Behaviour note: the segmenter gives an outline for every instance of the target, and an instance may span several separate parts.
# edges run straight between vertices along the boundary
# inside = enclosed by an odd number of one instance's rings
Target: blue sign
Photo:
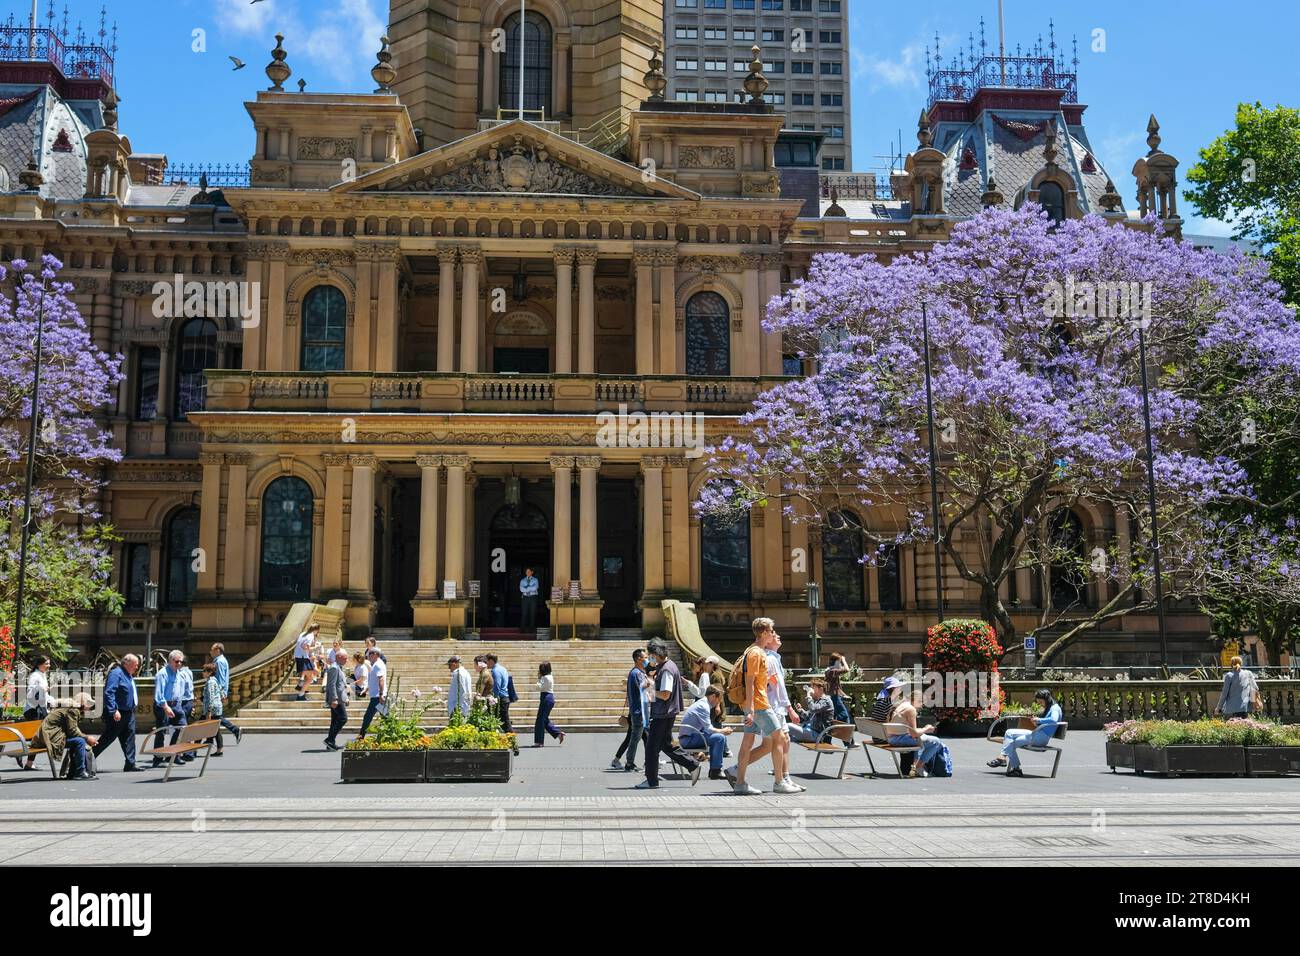
[[[1024,649],[1027,651],[1032,651],[1036,650],[1036,637],[1026,637],[1024,641]]]

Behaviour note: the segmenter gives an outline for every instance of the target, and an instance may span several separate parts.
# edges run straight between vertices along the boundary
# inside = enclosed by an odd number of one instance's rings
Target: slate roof
[[[0,186],[9,191],[20,189],[18,177],[34,157],[44,179],[40,194],[49,198],[78,199],[84,195],[87,171],[85,137],[89,130],[78,112],[47,86],[29,90],[10,87],[0,91]],[[61,136],[71,149],[54,149]]]

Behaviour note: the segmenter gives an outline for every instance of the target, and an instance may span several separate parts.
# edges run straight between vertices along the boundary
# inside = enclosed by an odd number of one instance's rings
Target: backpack
[[[929,776],[939,778],[952,776],[952,762],[950,752],[946,745],[941,745],[940,749],[926,765],[926,771]]]
[[[747,667],[747,648],[734,663],[730,672],[726,692],[727,701],[738,707],[744,707],[746,696],[745,683]]]

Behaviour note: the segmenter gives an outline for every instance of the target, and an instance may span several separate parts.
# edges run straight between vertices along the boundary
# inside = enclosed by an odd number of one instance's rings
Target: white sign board
[[[443,600],[455,600],[457,596],[457,590],[456,581],[452,580],[444,580],[443,585]]]

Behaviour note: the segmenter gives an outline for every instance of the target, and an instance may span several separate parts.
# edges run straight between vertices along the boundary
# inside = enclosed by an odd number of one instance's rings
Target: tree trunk
[[[1016,637],[1015,625],[1009,613],[1001,600],[997,586],[981,583],[980,608],[981,618],[994,626],[999,644],[1007,650]]]

